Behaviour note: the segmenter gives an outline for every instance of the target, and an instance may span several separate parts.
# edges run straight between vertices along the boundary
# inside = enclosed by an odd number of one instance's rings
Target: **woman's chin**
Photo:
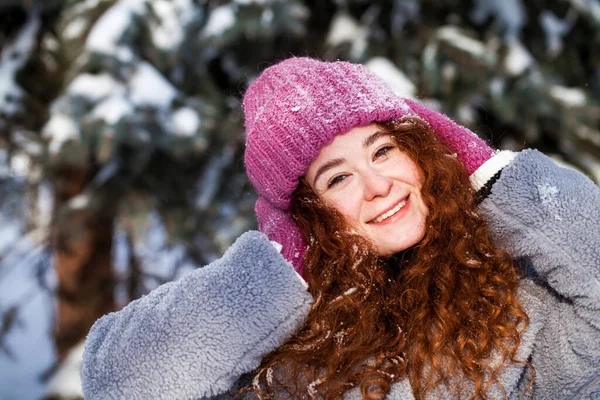
[[[389,226],[380,232],[371,232],[370,236],[375,246],[378,250],[379,255],[386,257],[403,251],[419,243],[423,238],[425,234],[424,223],[414,223],[410,228],[411,234],[409,235],[399,235],[397,231],[404,232],[407,230],[406,226],[403,226],[395,230],[393,226]]]

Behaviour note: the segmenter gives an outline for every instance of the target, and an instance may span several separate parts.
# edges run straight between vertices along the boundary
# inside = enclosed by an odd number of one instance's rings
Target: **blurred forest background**
[[[247,85],[267,66],[292,54],[361,62],[388,81],[400,95],[416,98],[467,125],[498,148],[518,150],[532,146],[600,181],[600,0],[286,0],[0,0],[0,399],[81,399],[78,369],[84,337],[97,317],[121,307],[157,286],[214,260],[243,232],[255,227],[253,208],[255,196],[243,172],[244,133],[240,99]]]

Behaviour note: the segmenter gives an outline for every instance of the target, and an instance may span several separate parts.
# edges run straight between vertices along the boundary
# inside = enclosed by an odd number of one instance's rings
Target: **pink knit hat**
[[[302,274],[302,264],[306,247],[301,235],[290,214],[291,197],[300,179],[306,172],[310,163],[336,135],[345,133],[354,127],[363,126],[376,121],[382,122],[408,116],[418,116],[428,122],[434,131],[453,148],[471,173],[492,155],[493,151],[472,132],[458,125],[443,115],[396,95],[384,81],[361,65],[344,62],[329,62],[308,58],[290,58],[268,68],[250,85],[245,95],[243,104],[245,116],[246,136],[245,164],[247,173],[259,196],[255,208],[260,230],[272,240],[283,245],[282,254]]]

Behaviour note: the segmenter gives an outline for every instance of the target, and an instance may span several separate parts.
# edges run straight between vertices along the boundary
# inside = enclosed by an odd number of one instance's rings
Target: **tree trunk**
[[[55,189],[55,207],[61,214],[53,228],[52,239],[54,250],[53,254],[58,286],[54,336],[58,359],[62,360],[71,348],[84,338],[95,321],[104,314],[114,310],[114,277],[111,260],[111,254],[114,225],[112,216],[107,213],[94,213],[86,209],[77,210],[72,207],[65,213],[60,212],[71,199],[81,193],[89,181],[89,175],[85,170],[71,167],[60,169],[58,183]]]

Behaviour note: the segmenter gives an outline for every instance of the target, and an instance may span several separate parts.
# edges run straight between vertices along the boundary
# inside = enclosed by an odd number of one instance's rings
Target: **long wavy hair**
[[[496,385],[507,395],[498,378],[501,369],[508,363],[531,364],[516,358],[521,336],[530,321],[515,295],[519,278],[510,256],[492,243],[484,219],[477,214],[475,196],[464,167],[447,146],[439,142],[427,124],[419,118],[405,118],[379,125],[420,168],[423,176],[422,196],[428,209],[425,237],[416,245],[390,258],[380,258],[371,243],[348,225],[343,216],[316,195],[305,181],[301,182],[293,197],[292,214],[308,245],[304,263],[305,277],[315,300],[304,327],[279,348],[264,358],[249,389],[263,398],[313,398],[338,399],[349,389],[358,386],[363,397],[369,399],[384,399],[393,383],[408,377],[416,398],[420,399],[440,384],[460,398],[466,386],[472,391],[471,397],[484,399],[492,386]]]

